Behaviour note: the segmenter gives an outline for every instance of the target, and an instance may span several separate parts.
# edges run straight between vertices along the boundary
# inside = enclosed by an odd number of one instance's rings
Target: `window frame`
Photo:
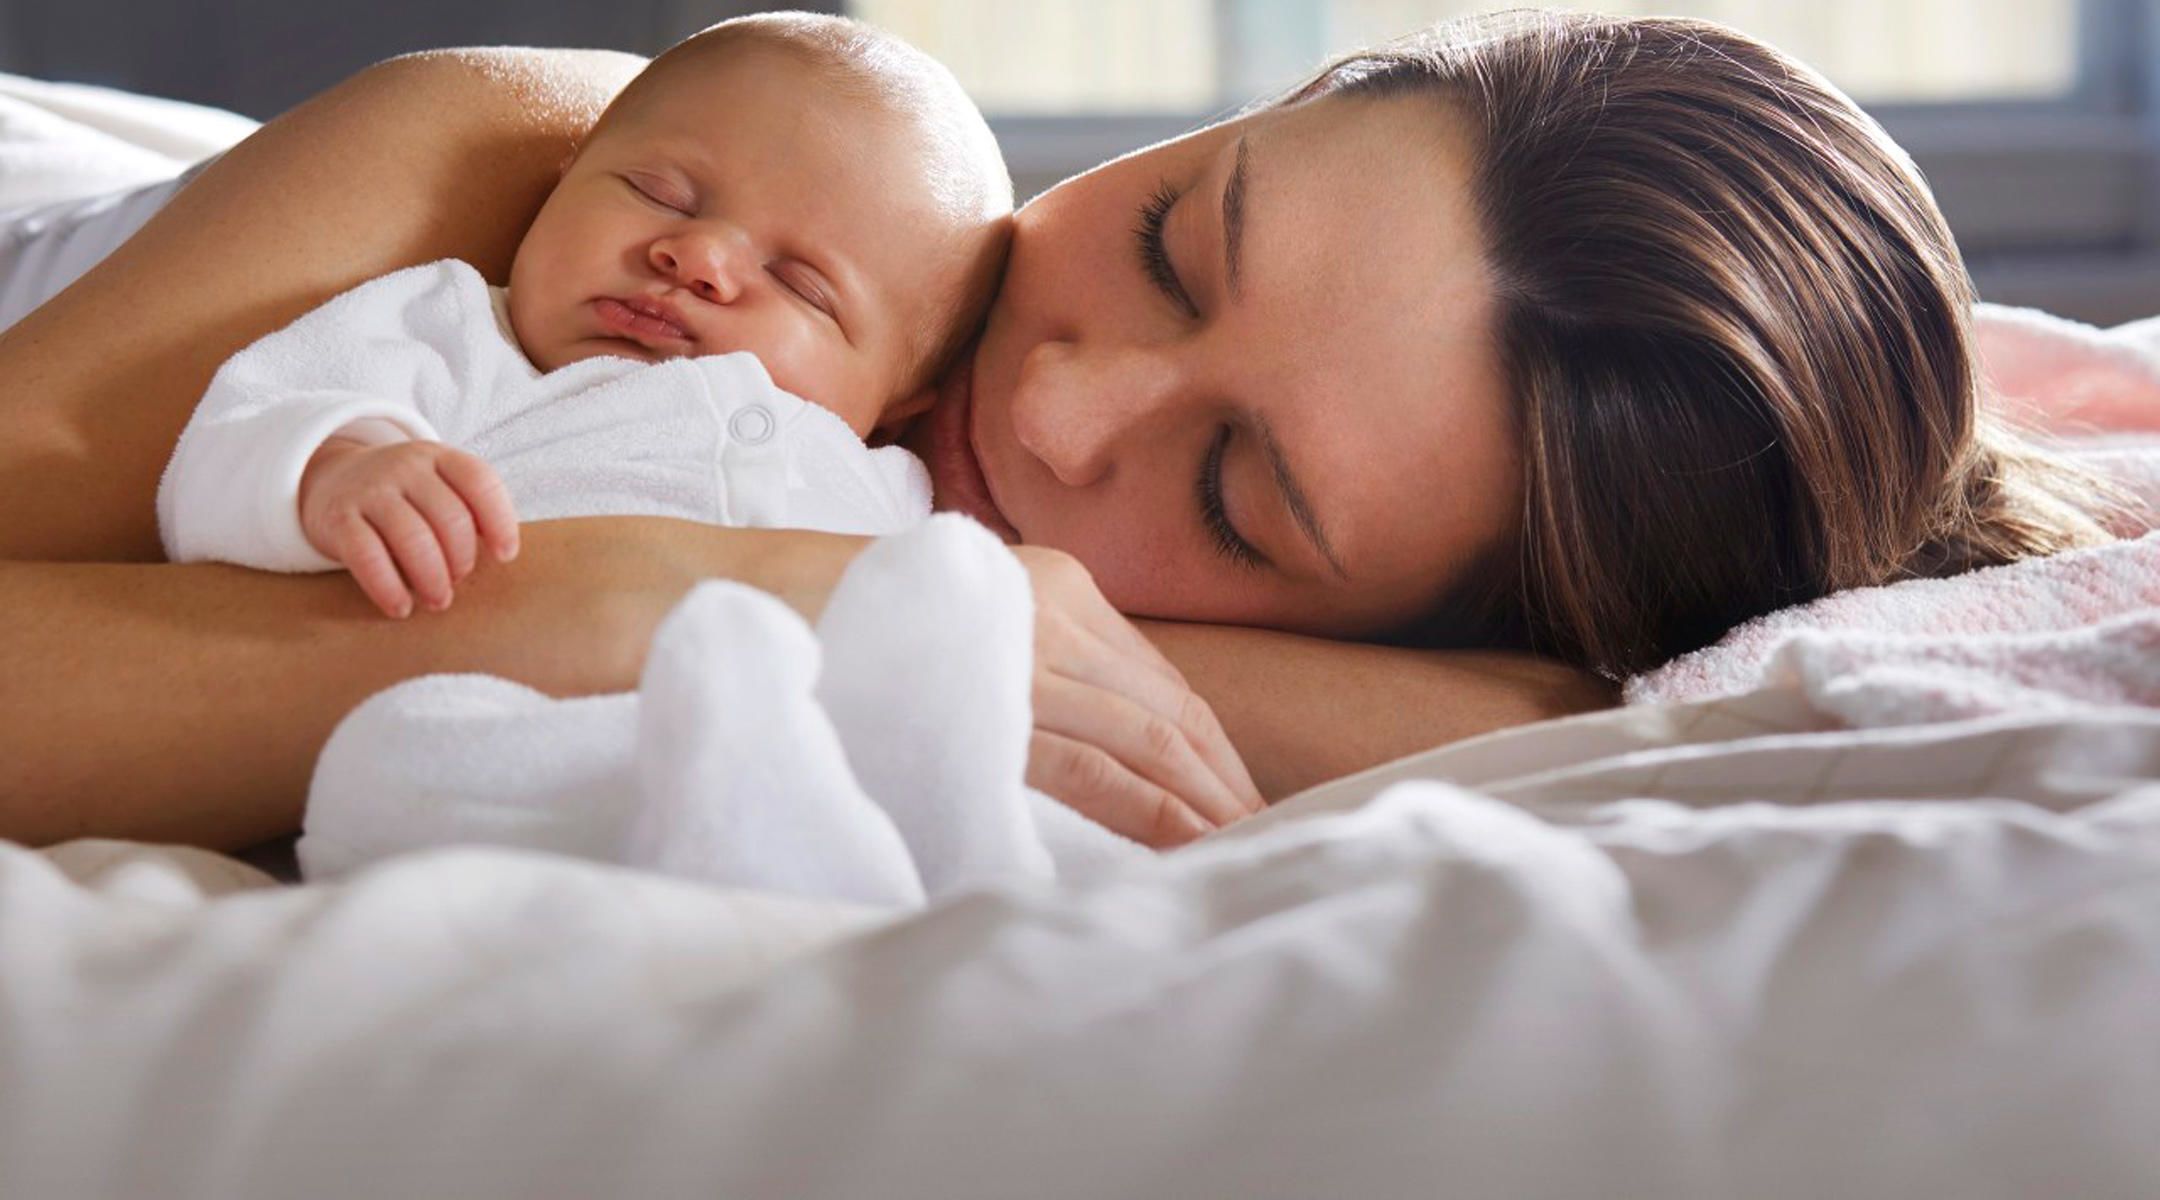
[[[2160,309],[2160,133],[2155,62],[2160,60],[2160,0],[2079,0],[2078,79],[2064,95],[2039,99],[1878,104],[1870,109],[1914,159],[1938,196],[1984,295],[2109,322]],[[1214,113],[990,115],[990,123],[1004,149],[1020,196],[1027,197],[1072,174],[1227,116],[1232,110]]]

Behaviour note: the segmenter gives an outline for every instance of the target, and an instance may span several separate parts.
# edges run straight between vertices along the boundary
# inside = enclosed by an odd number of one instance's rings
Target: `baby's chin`
[[[664,356],[626,339],[611,339],[595,338],[581,340],[558,346],[544,343],[536,349],[527,349],[526,356],[542,373],[549,373],[578,362],[600,358],[624,359],[644,363],[662,362]]]

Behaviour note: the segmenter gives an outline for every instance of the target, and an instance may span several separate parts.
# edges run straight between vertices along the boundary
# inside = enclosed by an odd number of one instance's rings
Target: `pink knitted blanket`
[[[2134,705],[2160,708],[2160,530],[2107,545],[1938,579],[1851,590],[1748,621],[1711,646],[1629,680],[1624,693],[1630,703],[1704,699],[1773,686],[1799,686],[1819,708],[1856,728],[2069,707]],[[2114,476],[2160,511],[2160,318],[2104,331],[2028,310],[1981,306],[1981,348],[1991,386],[2004,408],[2056,435],[2077,456]]]

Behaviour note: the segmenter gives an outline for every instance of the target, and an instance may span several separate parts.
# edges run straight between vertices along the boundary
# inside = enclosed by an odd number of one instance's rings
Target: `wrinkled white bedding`
[[[2039,720],[1827,732],[1787,693],[1724,701],[1609,712],[1497,734],[1311,793],[1254,822],[1096,885],[973,894],[863,936],[865,911],[694,887],[587,863],[504,851],[452,850],[402,857],[337,886],[255,891],[207,901],[161,868],[106,873],[104,893],[71,883],[38,854],[0,850],[0,1194],[11,1196],[1100,1195],[2147,1195],[2159,1178],[2160,792],[2160,723]],[[2006,763],[1980,800],[1927,802],[1954,766]],[[1747,802],[1746,779],[1843,781],[1802,805]],[[1457,772],[1526,807],[1392,776]],[[1663,772],[1677,800],[1635,799]]]

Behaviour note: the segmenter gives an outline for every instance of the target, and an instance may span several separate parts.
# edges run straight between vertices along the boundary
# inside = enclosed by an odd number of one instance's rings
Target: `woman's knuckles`
[[[1149,714],[1143,721],[1141,731],[1141,744],[1149,762],[1160,770],[1183,761],[1190,747],[1185,731],[1171,721],[1155,714]]]
[[[1175,728],[1193,745],[1205,745],[1223,738],[1221,727],[1210,705],[1180,679],[1178,684],[1186,689],[1181,692],[1174,719]]]

